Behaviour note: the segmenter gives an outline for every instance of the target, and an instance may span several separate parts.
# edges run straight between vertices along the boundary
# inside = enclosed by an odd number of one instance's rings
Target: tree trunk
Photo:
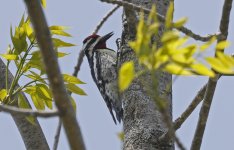
[[[35,124],[30,123],[23,115],[12,115],[12,117],[14,120],[20,133],[25,145],[26,149],[29,150],[34,150],[38,149],[49,150],[49,147],[47,142],[40,125],[36,118],[35,119]],[[5,77],[6,71],[6,67],[3,61],[0,58],[0,90],[4,88],[6,88],[5,85],[5,81],[6,75]],[[8,75],[8,85],[10,85],[13,79],[13,75],[12,75],[9,70]],[[16,107],[18,107],[17,100],[16,103],[12,104]],[[22,92],[23,95],[27,102],[28,102],[27,98],[26,97]],[[29,102],[28,104],[30,105]]]
[[[134,80],[130,87],[124,92],[121,94],[122,102],[123,100],[124,114],[123,124],[125,137],[124,140],[124,150],[137,150],[141,149],[148,150],[155,150],[159,149],[174,150],[174,145],[173,140],[163,141],[165,142],[159,142],[158,139],[161,135],[167,131],[167,127],[165,123],[162,115],[156,105],[152,97],[146,91],[151,87],[152,81],[149,81],[153,78],[150,73],[148,73]],[[124,63],[125,61],[134,60],[135,64],[136,72],[143,68],[137,64],[137,59],[133,51],[129,47],[127,43],[135,39],[136,27],[139,16],[137,12],[127,8],[125,8],[123,14],[123,28],[121,50],[120,64]],[[159,95],[163,95],[168,104],[168,110],[169,117],[172,121],[172,96],[171,85],[172,79],[170,74],[162,72],[158,72],[153,76],[156,78],[158,85],[158,91]],[[151,9],[152,5],[156,4],[157,8],[157,12],[165,16],[167,9],[169,5],[169,0],[132,0],[128,1],[134,4],[142,6],[142,7]],[[163,31],[163,26],[160,29],[160,36]],[[156,89],[150,88],[151,92]]]

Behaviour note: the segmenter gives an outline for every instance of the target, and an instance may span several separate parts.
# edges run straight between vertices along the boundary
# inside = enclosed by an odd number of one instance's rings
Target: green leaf
[[[210,77],[214,77],[215,75],[215,73],[204,65],[202,64],[192,64],[191,67],[194,71],[201,75],[209,76]]]
[[[23,69],[25,73],[27,70],[27,69],[34,68],[39,70],[40,71],[42,72],[40,73],[41,75],[45,74],[45,70],[44,65],[43,65],[41,60],[39,59],[34,59],[30,58],[32,59],[25,65]]]
[[[29,70],[31,74],[25,75],[26,76],[29,78],[33,79],[34,80],[38,80],[38,81],[43,83],[46,84],[45,78],[44,80],[41,76],[41,75],[38,74],[34,72]]]
[[[30,105],[29,104],[25,99],[22,94],[19,94],[18,97],[18,104],[19,108],[31,109]]]
[[[210,47],[216,40],[216,38],[214,35],[209,41],[200,46],[200,50],[203,51]]]
[[[152,22],[157,23],[158,23],[158,21],[156,13],[157,11],[156,10],[156,6],[154,3],[151,9],[150,13],[147,20],[147,24],[151,24]]]
[[[226,62],[224,63],[231,67],[233,67],[234,65],[234,60],[233,56],[228,55],[223,53],[224,52],[219,52],[219,51],[216,53],[218,58],[221,60],[223,61],[221,62]]]
[[[205,59],[207,60],[206,61],[211,65],[213,69],[222,74],[233,74],[233,68],[228,67],[222,63],[222,61],[217,58],[209,57]]]
[[[44,8],[46,8],[46,0],[41,0],[41,3]]]
[[[44,101],[45,100],[52,101],[52,99],[48,97],[48,94],[47,96],[48,92],[49,91],[44,90],[44,92],[42,88],[38,87],[38,84],[37,87],[36,91],[39,99],[40,99]]]
[[[0,92],[0,101],[2,101],[6,98],[7,94],[7,90],[5,89],[1,89]]]
[[[15,49],[14,54],[19,54],[24,51],[26,51],[26,50],[28,46],[26,39],[26,35],[24,27],[16,27],[15,30],[15,34],[13,37],[12,28],[11,26],[11,39]]]
[[[32,28],[30,24],[30,20],[26,20],[28,21],[24,24],[24,29],[26,33],[26,35],[30,41],[31,42],[33,42],[35,39],[34,33]]]
[[[24,25],[25,21],[24,22],[25,18],[24,20],[25,16],[25,14],[23,14],[21,20],[19,24],[19,27],[22,27]]]
[[[167,29],[171,27],[173,19],[174,7],[174,2],[170,2],[169,7],[167,11],[167,12],[165,20],[165,26]]]
[[[174,27],[176,28],[180,28],[181,27],[187,22],[188,18],[186,17],[184,17],[180,19],[173,24]]]
[[[52,38],[53,42],[55,47],[67,47],[76,46],[74,44],[65,42],[61,40],[56,38]]]
[[[76,94],[81,95],[87,95],[83,90],[74,84],[73,83],[69,83],[67,84],[66,85],[66,86],[68,90],[69,91]]]
[[[33,93],[29,95],[31,96],[31,97],[35,107],[36,107],[36,109],[40,110],[44,110],[45,109],[45,105],[43,101],[38,95],[37,93]]]
[[[179,75],[192,75],[194,74],[190,71],[185,69],[186,68],[182,66],[174,63],[169,63],[171,64],[166,65],[164,69],[163,67],[163,70],[168,72],[172,74]]]
[[[52,30],[65,30],[70,28],[65,26],[61,26],[53,25],[55,26],[50,26],[49,29]]]
[[[69,83],[78,84],[86,84],[86,83],[75,77],[68,74],[63,74],[63,78],[65,82]]]
[[[12,54],[0,54],[1,56],[7,60],[18,60],[18,55]]]
[[[125,90],[129,87],[134,78],[135,71],[134,70],[134,65],[133,61],[128,61],[130,62],[125,62],[121,67],[119,71],[119,87],[120,91],[124,91]]]
[[[124,132],[120,132],[117,134],[119,139],[123,142],[124,140]]]
[[[60,30],[51,30],[51,33],[55,35],[65,36],[68,37],[72,37],[70,34],[64,31]]]
[[[18,104],[19,108],[31,109],[31,108],[28,102],[27,102],[22,94],[19,94],[18,97]],[[35,124],[35,118],[31,116],[27,116],[26,118],[30,123]]]
[[[48,99],[48,100],[52,101],[52,93],[48,86],[44,84],[37,84],[38,91],[39,90],[42,92],[44,99]]]
[[[37,89],[38,98],[42,101],[43,101],[46,106],[50,109],[53,109],[52,100],[52,94],[50,90],[47,85],[43,84],[38,84],[36,85],[37,87],[36,91]]]
[[[163,37],[162,35],[161,41],[164,43],[172,41],[177,40],[180,38],[179,35],[180,34],[176,31],[166,31],[168,32],[164,32]]]
[[[65,56],[69,54],[67,53],[59,52],[55,52],[57,53],[57,57],[60,58]]]
[[[27,86],[24,91],[25,92],[30,95],[34,93],[36,93],[36,87],[34,86]]]
[[[223,50],[228,47],[230,46],[230,42],[226,41],[223,41],[219,42],[216,46],[216,50]]]
[[[51,100],[44,100],[45,105],[46,103],[47,108],[52,109],[53,109],[53,104]]]
[[[219,59],[223,64],[224,65],[228,68],[234,68],[233,62],[233,58],[231,59],[228,58],[228,55],[224,54],[223,52],[217,51],[216,55],[217,53],[217,59]]]

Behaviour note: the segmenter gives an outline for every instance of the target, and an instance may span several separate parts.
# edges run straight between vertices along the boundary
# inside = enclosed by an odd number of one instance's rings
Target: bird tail
[[[117,124],[114,114],[113,114],[112,108],[108,107],[109,108],[110,113],[115,124]],[[118,119],[118,118],[117,118]],[[119,121],[119,120],[118,121]]]
[[[121,123],[121,120],[123,120],[123,109],[121,108],[119,109],[115,109],[116,117],[119,123]]]

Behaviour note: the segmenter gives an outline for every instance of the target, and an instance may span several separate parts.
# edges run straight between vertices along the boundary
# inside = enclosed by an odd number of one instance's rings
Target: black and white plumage
[[[115,123],[116,125],[116,117],[119,122],[121,122],[123,115],[122,103],[119,97],[117,81],[117,53],[113,50],[106,47],[106,41],[114,34],[111,32],[102,37],[98,35],[94,34],[87,37],[83,42],[83,49],[88,60],[91,71],[91,73],[92,77],[98,88],[110,112]],[[114,110],[116,115],[114,117],[113,111]]]

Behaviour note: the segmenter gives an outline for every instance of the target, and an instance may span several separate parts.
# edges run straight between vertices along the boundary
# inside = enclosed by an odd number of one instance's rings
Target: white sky
[[[86,58],[80,72],[79,78],[88,84],[81,86],[88,94],[88,96],[75,96],[77,103],[77,114],[83,136],[84,136],[85,144],[88,150],[119,150],[121,146],[119,139],[117,137],[117,133],[121,130],[122,126],[114,124],[104,102],[91,78],[90,72]],[[63,50],[72,54],[60,60],[63,73],[72,73],[78,57],[78,52],[81,48],[82,44],[82,40],[92,32],[99,21],[113,6],[102,3],[96,0],[85,0],[81,1],[75,0],[64,1],[48,0],[48,6],[46,10],[46,14],[49,25],[62,25],[71,27],[69,32],[75,37],[65,40],[77,44],[77,46],[65,49]],[[233,141],[234,137],[234,118],[232,117],[234,113],[233,87],[234,81],[233,77],[222,77],[217,87],[210,115],[205,133],[202,149],[230,149],[234,147]],[[188,16],[189,20],[186,26],[195,32],[203,35],[210,34],[217,32],[219,24],[223,2],[218,0],[207,1],[201,0],[191,1],[193,0],[180,0],[175,2],[175,20],[181,17]],[[208,79],[204,77],[180,77],[173,86],[173,115],[176,119],[187,106],[200,88]],[[5,1],[0,6],[0,53],[4,53],[8,44],[10,43],[10,25],[16,26],[25,10],[23,1],[15,0]],[[0,141],[1,149],[13,150],[18,149],[18,150],[25,149],[19,133],[10,115],[2,113],[0,113]],[[108,21],[102,28],[99,33],[102,35],[111,31],[115,31],[115,34],[108,43],[109,47],[116,49],[115,43],[115,39],[121,36],[121,15],[122,11],[118,10]],[[177,132],[181,140],[188,149],[189,149],[194,132],[198,115],[198,108]],[[57,125],[57,119],[40,119],[41,124],[50,146],[52,148],[55,132]],[[229,32],[229,40],[234,44],[234,13],[232,9],[231,22]],[[69,149],[67,143],[64,133],[62,133],[58,149],[63,150]],[[233,53],[233,45],[226,52]],[[14,72],[15,68],[10,69]]]

